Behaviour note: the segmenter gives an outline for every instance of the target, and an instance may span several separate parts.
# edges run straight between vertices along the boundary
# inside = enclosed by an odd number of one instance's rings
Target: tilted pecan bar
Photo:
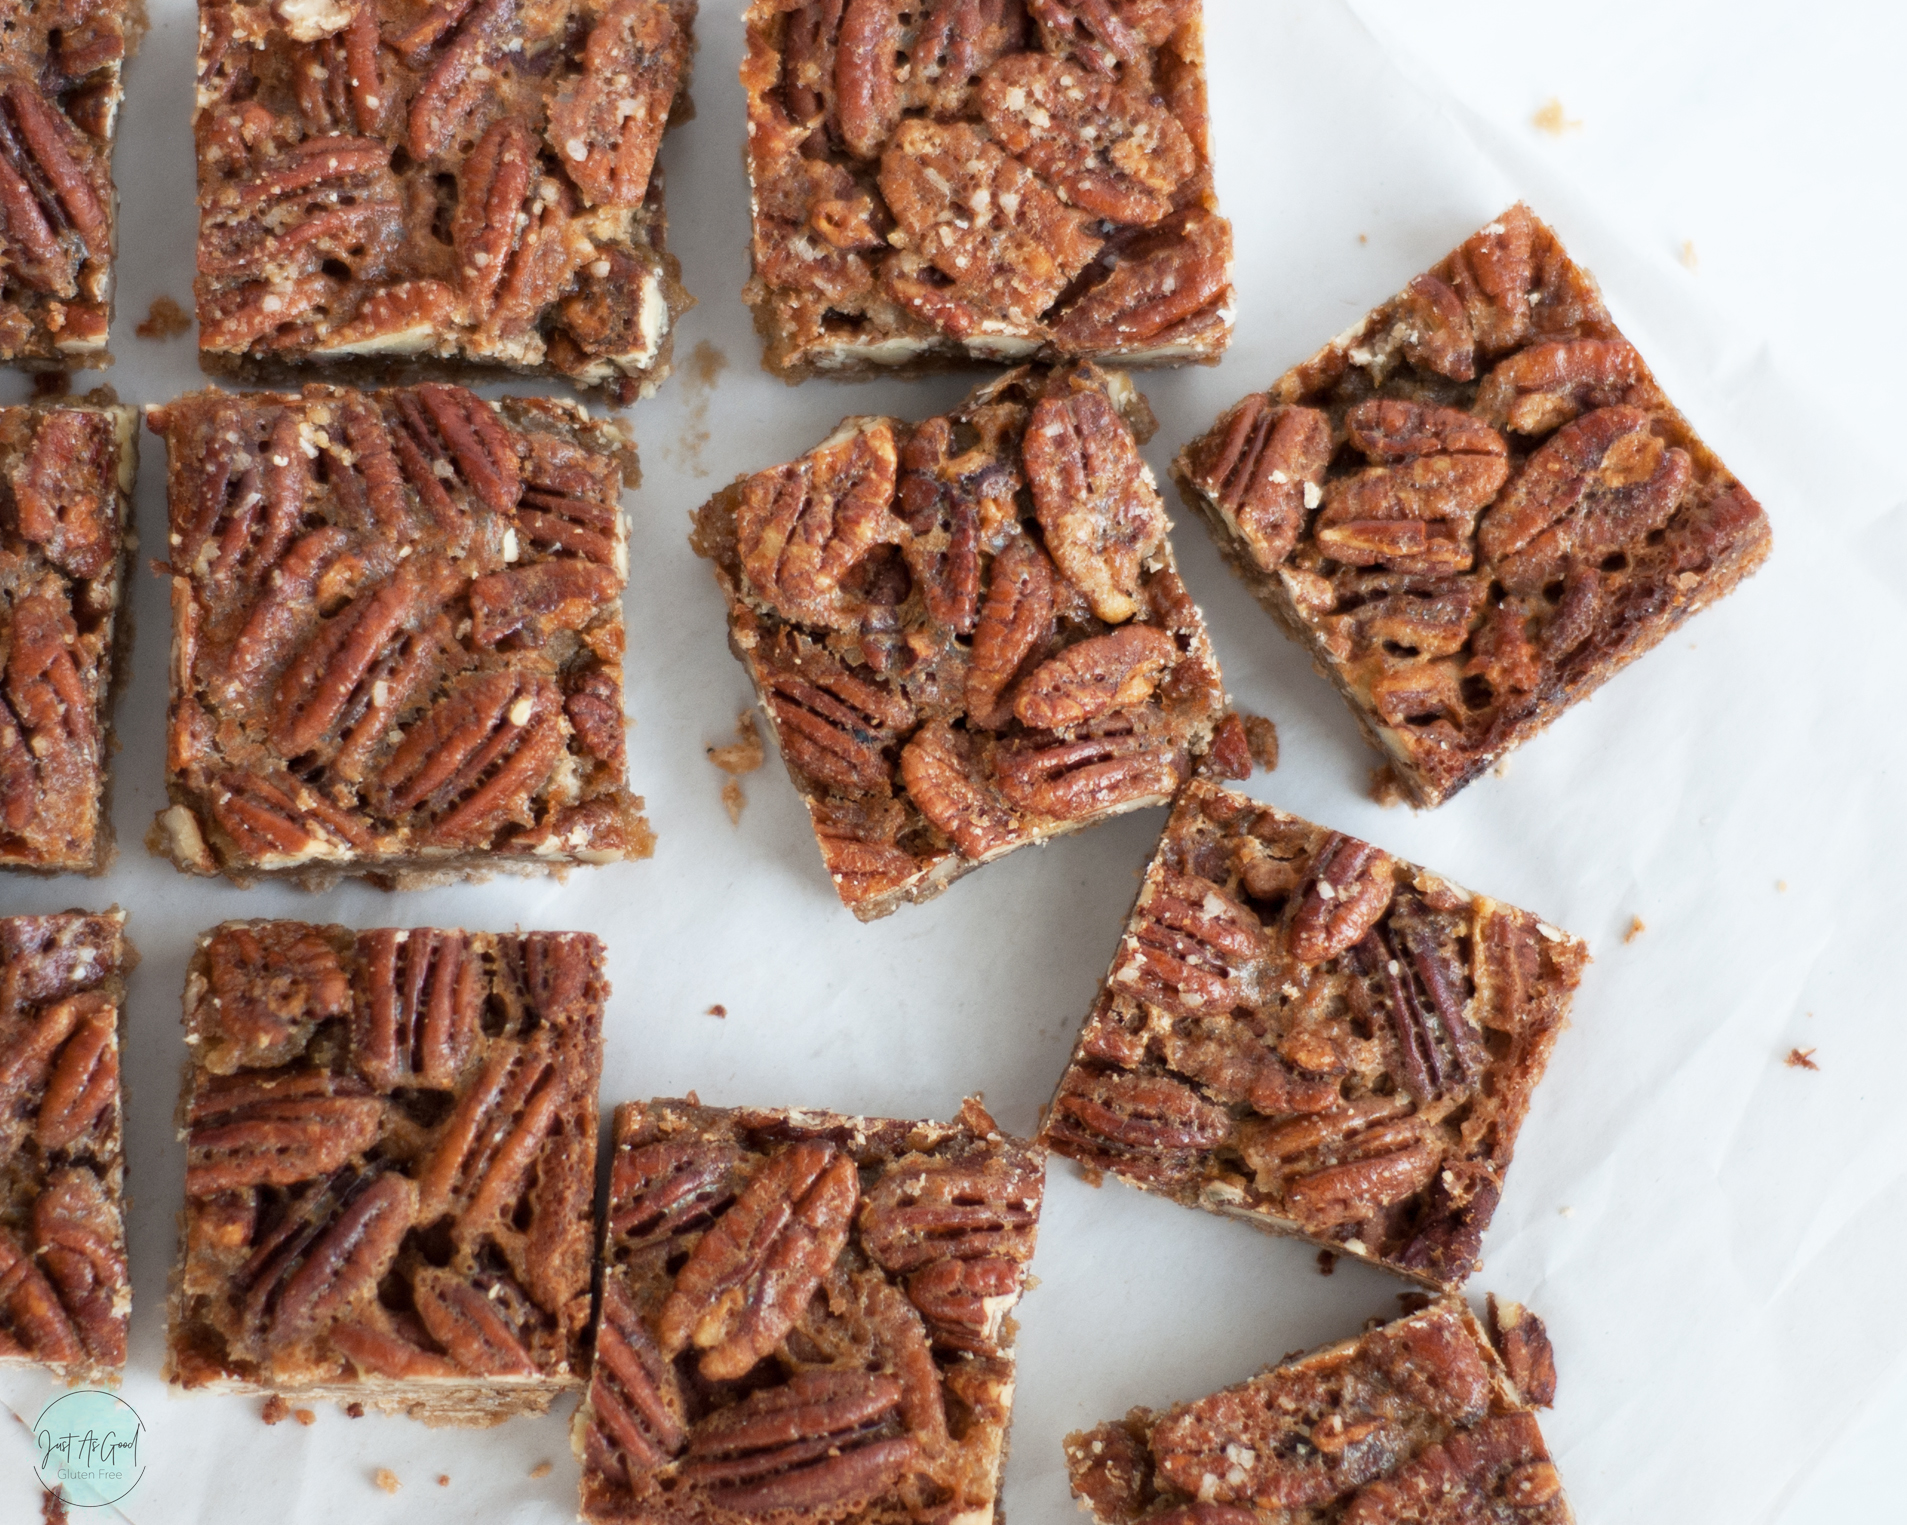
[[[123,677],[131,624],[119,608],[132,539],[131,494],[137,463],[136,412],[129,408],[62,405],[0,407],[0,609],[0,866],[47,872],[103,873],[115,853],[107,798],[112,704],[117,679]]]
[[[492,934],[430,929],[362,931],[287,921],[226,922],[201,938],[187,970],[185,1032],[192,1054],[178,1118],[187,1156],[182,1242],[169,1305],[167,1377],[179,1387],[281,1392],[409,1414],[434,1424],[489,1425],[515,1414],[546,1411],[557,1395],[580,1388],[586,1364],[604,980],[601,943],[583,933]]]
[[[1591,276],[1572,262],[1553,232],[1519,203],[1317,355],[1234,408],[1180,454],[1173,473],[1255,595],[1331,676],[1411,797],[1421,805],[1438,804],[1761,565],[1771,540],[1763,510],[1671,404],[1609,315]]]
[[[0,1207],[0,1366],[43,1366],[70,1383],[117,1383],[126,1359],[126,1331],[131,1299],[123,1215],[124,1167],[120,1059],[124,1022],[125,978],[138,958],[125,935],[125,914],[116,909],[99,915],[80,912],[0,918],[0,1160],[6,1181]]]
[[[840,898],[865,920],[934,895],[982,861],[1137,807],[1165,803],[1209,748],[1225,695],[1202,618],[1174,569],[1163,507],[1132,430],[1150,431],[1150,414],[1127,376],[1082,363],[1051,370],[1023,367],[975,391],[955,413],[913,425],[886,417],[853,417],[806,457],[734,483],[698,510],[694,547],[712,560],[729,606],[731,643],[750,671],[789,770],[806,802]]]
[[[1231,227],[1218,212],[1210,165],[1201,0],[754,0],[747,12],[748,165],[753,193],[752,275],[744,292],[766,344],[765,367],[789,380],[969,363],[1088,357],[1134,365],[1215,363],[1229,341],[1233,314]]]
[[[1043,1190],[1043,1155],[1003,1136],[975,1098],[964,1103],[957,1124],[881,1120],[819,1112],[706,1108],[689,1099],[618,1107],[593,1374],[572,1433],[583,1469],[582,1518],[589,1522],[811,1522],[989,1521],[995,1519],[1014,1382],[1014,1308],[1032,1255]]]
[[[111,169],[125,60],[145,29],[144,7],[135,0],[63,0],[56,4],[8,4],[0,34],[0,315],[0,361],[42,371],[105,367],[113,362],[106,349],[112,307],[117,202]]]
[[[1540,1322],[1514,1306],[1522,1336],[1498,1352],[1462,1299],[1452,1296],[1349,1340],[1282,1363],[1245,1383],[1161,1412],[1136,1407],[1127,1417],[1066,1438],[1065,1455],[1073,1491],[1097,1525],[1258,1525],[1271,1521],[1345,1525],[1570,1525],[1574,1519],[1533,1411],[1553,1397],[1553,1365],[1546,1383],[1510,1356],[1549,1350]]]
[[[658,143],[686,101],[695,0],[582,0],[572,7],[523,6],[499,0],[200,0],[197,142],[200,218],[196,290],[202,363],[208,371],[271,374],[308,361],[341,364],[386,379],[394,357],[430,366],[496,366],[606,389],[621,404],[652,391],[668,372],[674,321],[691,303],[667,251]]]
[[[1521,1124],[1588,956],[1583,944],[1530,914],[1468,891],[1366,844],[1197,779],[1181,795],[1146,875],[1110,974],[1083,1030],[1041,1137],[1053,1149],[1146,1189],[1381,1264],[1433,1287],[1459,1286],[1470,1273],[1499,1198]]]
[[[368,393],[312,386],[299,395],[199,393],[148,411],[148,425],[167,440],[174,631],[167,775],[170,801],[147,841],[185,871],[249,881],[270,874],[320,889],[346,873],[401,887],[501,869],[533,873],[650,854],[653,838],[627,785],[622,685],[627,544],[619,491],[636,480],[633,448],[622,430],[562,401],[509,398],[494,406],[457,386],[430,385]]]

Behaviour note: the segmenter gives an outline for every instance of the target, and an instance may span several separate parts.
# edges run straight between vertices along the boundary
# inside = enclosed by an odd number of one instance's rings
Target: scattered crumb
[[[1428,1294],[1420,1291],[1411,1291],[1397,1294],[1398,1301],[1405,1315],[1417,1313],[1429,1307],[1433,1300]]]
[[[139,338],[154,341],[170,340],[190,330],[193,325],[193,318],[171,296],[162,294],[152,299],[147,318],[136,325],[135,332]]]
[[[1785,1066],[1818,1072],[1820,1066],[1811,1058],[1818,1050],[1813,1047],[1803,1049],[1793,1046],[1784,1060]]]
[[[291,1415],[289,1405],[281,1395],[274,1393],[265,1400],[259,1416],[266,1425],[275,1426]]]
[[[355,1401],[346,1405],[344,1410],[348,1418],[356,1419],[363,1418],[365,1411],[364,1406],[360,1403]]]
[[[119,405],[119,397],[115,388],[106,383],[99,383],[85,393],[82,400],[90,405],[98,407],[107,407]]]
[[[33,392],[36,399],[51,400],[68,396],[71,389],[71,379],[69,374],[63,371],[56,372],[38,372],[33,375]]]
[[[1268,772],[1276,770],[1279,756],[1278,734],[1274,723],[1266,717],[1239,711],[1244,726],[1253,763],[1262,771]]]
[[[535,1465],[529,1472],[529,1476],[533,1479],[539,1479],[549,1476],[553,1469],[553,1465],[549,1460],[544,1460]]]
[[[1361,232],[1358,236],[1358,240],[1360,244],[1368,244],[1368,235]]]
[[[726,1018],[728,1014],[727,1009],[722,1003],[716,1003],[707,1008],[707,1014],[719,1018]]]
[[[436,1480],[439,1487],[448,1487],[451,1480],[449,1474],[439,1474]]]
[[[60,1491],[43,1489],[41,1503],[43,1525],[70,1525],[71,1517],[66,1511],[63,1495]]]
[[[402,1487],[401,1481],[393,1471],[387,1468],[378,1468],[373,1476],[373,1481],[378,1488],[388,1494],[395,1495]]]
[[[1693,240],[1684,240],[1681,246],[1678,257],[1681,264],[1692,272],[1698,268],[1698,256]]]
[[[1075,1171],[1088,1186],[1097,1189],[1103,1186],[1106,1174],[1101,1168],[1074,1160]]]
[[[1511,758],[1506,755],[1498,759],[1492,769],[1493,776],[1500,778],[1509,776],[1511,769]]]
[[[746,803],[746,797],[738,781],[740,777],[757,770],[764,764],[765,749],[752,712],[744,709],[737,716],[735,742],[724,746],[711,746],[706,749],[707,757],[717,768],[730,775],[721,792],[721,799],[732,823],[738,826]]]
[[[292,1416],[300,1426],[309,1427],[315,1424],[316,1416],[315,1411],[309,1408],[299,1408],[292,1411]]]
[[[1316,1260],[1318,1273],[1322,1276],[1329,1276],[1333,1274],[1339,1257],[1335,1252],[1325,1249],[1320,1249],[1317,1253]]]
[[[1558,1208],[1559,1216],[1566,1218],[1570,1218],[1574,1216],[1576,1211],[1574,1207],[1569,1205],[1565,1205]]]
[[[1024,1275],[1022,1286],[1025,1292],[1030,1292],[1038,1289],[1041,1284],[1040,1278],[1036,1275],[1029,1272]]]
[[[1625,944],[1631,943],[1646,931],[1646,923],[1638,916],[1633,916],[1630,924],[1622,937]]]
[[[1386,809],[1407,801],[1407,795],[1390,765],[1384,764],[1372,770],[1369,777],[1369,794],[1371,799],[1381,807]]]
[[[685,420],[674,444],[666,453],[693,477],[707,477],[709,470],[701,454],[711,438],[708,422],[709,395],[715,388],[728,363],[725,353],[706,339],[697,343],[680,370],[683,392],[687,404]]]
[[[1560,138],[1568,131],[1580,130],[1584,124],[1579,120],[1567,118],[1560,98],[1552,97],[1531,117],[1532,125],[1551,136]]]
[[[1788,882],[1784,879],[1780,879],[1775,882],[1775,887],[1778,892],[1785,893],[1788,889]]]

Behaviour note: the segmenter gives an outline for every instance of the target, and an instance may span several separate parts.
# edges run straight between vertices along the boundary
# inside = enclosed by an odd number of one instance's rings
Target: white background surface
[[[1907,1132],[1896,1082],[1907,1062],[1898,926],[1900,627],[1907,514],[1897,443],[1907,390],[1894,359],[1907,135],[1896,92],[1907,28],[1896,6],[1743,0],[1567,6],[1543,0],[1209,0],[1213,120],[1221,194],[1240,242],[1238,339],[1221,369],[1142,377],[1163,426],[1148,453],[1161,476],[1174,449],[1522,194],[1561,231],[1674,397],[1769,508],[1776,544],[1769,567],[1488,778],[1433,815],[1379,809],[1364,796],[1370,755],[1337,698],[1246,597],[1182,510],[1174,541],[1238,702],[1278,721],[1284,761],[1250,790],[1530,908],[1590,939],[1596,958],[1532,1111],[1474,1287],[1527,1301],[1546,1317],[1560,1353],[1561,1400],[1544,1425],[1584,1524],[1898,1519],[1896,1466],[1907,1425],[1907,1328],[1892,1306],[1907,1225]],[[787,389],[762,375],[739,289],[747,271],[737,0],[704,3],[693,121],[665,147],[675,246],[701,305],[680,327],[677,377],[632,413],[647,480],[631,498],[630,768],[661,840],[649,863],[414,895],[235,888],[182,878],[139,846],[162,796],[165,586],[141,569],[114,810],[122,857],[109,879],[0,882],[0,914],[122,903],[144,960],[133,980],[128,1070],[134,1320],[126,1395],[147,1421],[146,1477],[119,1512],[132,1522],[565,1521],[576,1482],[561,1416],[465,1434],[323,1409],[314,1428],[260,1426],[256,1400],[172,1396],[157,1379],[183,1154],[172,1133],[183,968],[194,933],[227,916],[288,915],[349,923],[591,929],[608,939],[613,981],[603,1102],[696,1090],[707,1100],[944,1117],[976,1089],[1012,1130],[1033,1129],[1102,973],[1163,812],[1148,812],[988,868],[933,904],[863,928],[837,905],[779,763],[747,779],[748,813],[731,828],[702,748],[727,739],[749,687],[725,648],[720,597],[686,544],[687,513],[718,484],[803,451],[848,411],[937,412],[971,381]],[[1033,1292],[1022,1305],[1022,1376],[1005,1503],[1015,1525],[1071,1519],[1059,1438],[1130,1406],[1188,1399],[1392,1309],[1400,1282],[1348,1262],[1322,1280],[1309,1250],[1112,1185],[1094,1192],[1062,1161],[1052,1171]],[[112,382],[126,401],[155,402],[200,384],[191,339],[142,343],[131,329],[160,292],[189,303],[194,221],[189,126],[194,18],[183,0],[153,0],[153,31],[131,68],[120,151],[121,294]],[[26,1434],[0,1425],[0,1522],[36,1518]],[[147,555],[164,545],[162,450],[148,437],[137,515]],[[8,1373],[0,1395],[29,1422],[55,1389]],[[713,387],[692,383],[689,352],[705,342],[727,359]],[[1546,135],[1530,119],[1554,95],[1576,127]],[[1790,1045],[1818,1046],[1819,1074],[1783,1067]],[[396,1499],[372,1487],[379,1466],[403,1479]]]

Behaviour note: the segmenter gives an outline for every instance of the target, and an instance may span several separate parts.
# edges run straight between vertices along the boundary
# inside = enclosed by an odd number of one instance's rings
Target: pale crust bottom
[[[341,1407],[356,1405],[367,1411],[411,1418],[432,1427],[491,1428],[518,1416],[546,1414],[560,1396],[582,1390],[579,1379],[488,1379],[421,1381],[402,1383],[383,1381],[319,1383],[302,1386],[253,1382],[235,1378],[203,1384],[185,1391],[224,1395],[280,1396],[289,1403],[333,1402]],[[174,1380],[168,1365],[167,1380]]]

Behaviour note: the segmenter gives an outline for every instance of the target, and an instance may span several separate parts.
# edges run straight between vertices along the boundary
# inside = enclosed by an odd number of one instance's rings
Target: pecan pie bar
[[[1553,232],[1519,203],[1315,356],[1233,409],[1179,455],[1174,475],[1254,594],[1331,676],[1413,800],[1435,806],[1758,567],[1769,553],[1770,531],[1759,504],[1696,435],[1614,324],[1590,275],[1571,261]]]
[[[196,288],[202,365],[214,372],[270,375],[304,362],[346,363],[383,379],[394,357],[432,366],[498,366],[608,390],[620,404],[651,392],[668,372],[674,320],[691,304],[664,244],[663,186],[655,155],[666,126],[684,113],[695,0],[580,0],[574,5],[520,7],[512,0],[200,0],[199,85],[195,122],[201,214]]]
[[[0,34],[0,323],[0,361],[42,371],[106,367],[116,233],[116,200],[111,168],[125,59],[144,29],[144,7],[136,0],[62,0],[57,4],[8,4]]]
[[[43,872],[104,872],[114,854],[107,776],[115,679],[123,674],[130,622],[119,607],[132,540],[131,492],[138,460],[134,409],[61,405],[0,407],[0,502],[0,653],[0,865]]]
[[[766,344],[765,367],[789,380],[983,361],[1115,357],[1127,365],[1215,362],[1229,341],[1233,314],[1231,227],[1218,213],[1210,162],[1200,0],[753,0],[747,13],[748,166],[752,185],[753,273],[744,292]]]
[[[804,798],[840,898],[864,920],[930,897],[982,861],[1137,807],[1166,803],[1210,746],[1225,696],[1202,618],[1173,567],[1166,514],[1133,433],[1150,431],[1151,416],[1126,375],[1079,362],[1054,370],[1024,367],[976,390],[956,412],[915,425],[885,417],[853,417],[804,458],[735,482],[697,512],[695,548],[713,561],[730,609],[731,644],[751,672],[788,768]]]
[[[1012,1309],[1023,1289],[1043,1193],[1043,1156],[1002,1135],[976,1099],[965,1102],[956,1125],[880,1120],[818,1112],[703,1108],[691,1097],[618,1108],[593,1375],[573,1432],[583,1469],[582,1519],[601,1522],[975,1522],[996,1520],[1014,1380]]]
[[[1059,1088],[1042,1137],[1052,1149],[1146,1189],[1371,1261],[1435,1287],[1458,1286],[1473,1270],[1531,1095],[1541,1077],[1588,955],[1583,943],[1550,925],[1376,849],[1198,779],[1182,793],[1144,880],[1110,972]]]
[[[424,929],[363,931],[285,921],[227,922],[201,938],[187,970],[185,1032],[192,1055],[179,1112],[187,1158],[181,1253],[170,1293],[167,1378],[180,1387],[279,1393],[410,1414],[433,1424],[488,1425],[519,1413],[545,1412],[557,1395],[580,1388],[586,1365],[604,980],[600,942],[581,933],[490,934]]]
[[[636,479],[633,448],[622,430],[560,400],[507,399],[493,406],[459,386],[429,385],[367,393],[313,385],[298,395],[199,393],[148,411],[148,425],[168,441],[174,638],[167,773],[170,801],[148,841],[186,871],[248,882],[269,874],[321,889],[346,873],[398,888],[501,869],[530,873],[649,855],[653,838],[627,785],[622,685],[627,547],[619,490]]]
[[[1520,1341],[1506,1340],[1500,1355],[1462,1299],[1452,1296],[1344,1342],[1281,1363],[1245,1383],[1160,1412],[1137,1407],[1124,1418],[1066,1438],[1065,1454],[1073,1490],[1097,1525],[1256,1525],[1271,1520],[1336,1525],[1571,1525],[1573,1517],[1533,1411],[1553,1397],[1553,1366],[1547,1382],[1512,1356],[1549,1351],[1538,1320],[1523,1314]]]
[[[137,957],[125,935],[125,914],[116,909],[100,915],[81,912],[0,918],[0,1168],[4,1169],[4,1202],[0,1204],[0,1367],[40,1365],[72,1383],[117,1383],[126,1358],[126,1328],[131,1299],[123,1217],[123,1115],[119,1077],[126,977]]]

